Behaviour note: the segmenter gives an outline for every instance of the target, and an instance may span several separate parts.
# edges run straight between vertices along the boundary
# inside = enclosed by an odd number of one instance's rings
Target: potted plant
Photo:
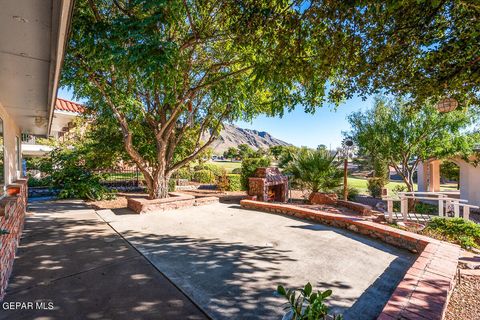
[[[334,314],[333,315],[329,314],[327,306],[324,301],[332,294],[331,290],[313,292],[312,285],[308,282],[303,289],[295,290],[290,289],[286,290],[283,286],[279,285],[276,292],[281,296],[285,297],[287,301],[285,308],[287,311],[281,320],[343,320],[343,316]]]

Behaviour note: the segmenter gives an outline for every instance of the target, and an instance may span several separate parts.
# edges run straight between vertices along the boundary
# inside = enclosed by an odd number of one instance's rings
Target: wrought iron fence
[[[126,190],[130,190],[139,189],[143,188],[143,176],[141,172],[136,168],[131,168],[125,169],[112,169],[97,171],[96,173],[101,176],[100,183],[107,187],[111,189]]]

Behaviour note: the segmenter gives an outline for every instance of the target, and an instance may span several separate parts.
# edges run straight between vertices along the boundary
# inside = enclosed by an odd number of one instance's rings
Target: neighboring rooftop
[[[85,110],[84,106],[75,102],[59,98],[56,98],[55,110],[76,113],[83,113]]]

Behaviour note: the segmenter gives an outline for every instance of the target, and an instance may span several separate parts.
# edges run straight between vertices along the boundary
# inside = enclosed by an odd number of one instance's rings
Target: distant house
[[[70,131],[74,126],[74,119],[84,113],[85,109],[83,105],[63,99],[57,98],[56,100],[51,127],[50,135],[49,136],[59,140],[63,139]],[[51,146],[46,145],[39,143],[42,141],[38,138],[45,138],[45,135],[37,135],[26,132],[22,132],[22,155],[25,157],[40,157],[45,155],[52,150]]]

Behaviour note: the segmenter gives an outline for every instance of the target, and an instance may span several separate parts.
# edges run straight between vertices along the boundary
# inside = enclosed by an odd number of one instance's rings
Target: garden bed
[[[149,199],[146,197],[127,197],[127,207],[135,212],[140,214],[149,212],[170,210],[184,208],[194,206],[206,205],[207,204],[218,203],[218,197],[197,197],[190,195],[180,193],[170,192],[168,198],[158,199]]]

